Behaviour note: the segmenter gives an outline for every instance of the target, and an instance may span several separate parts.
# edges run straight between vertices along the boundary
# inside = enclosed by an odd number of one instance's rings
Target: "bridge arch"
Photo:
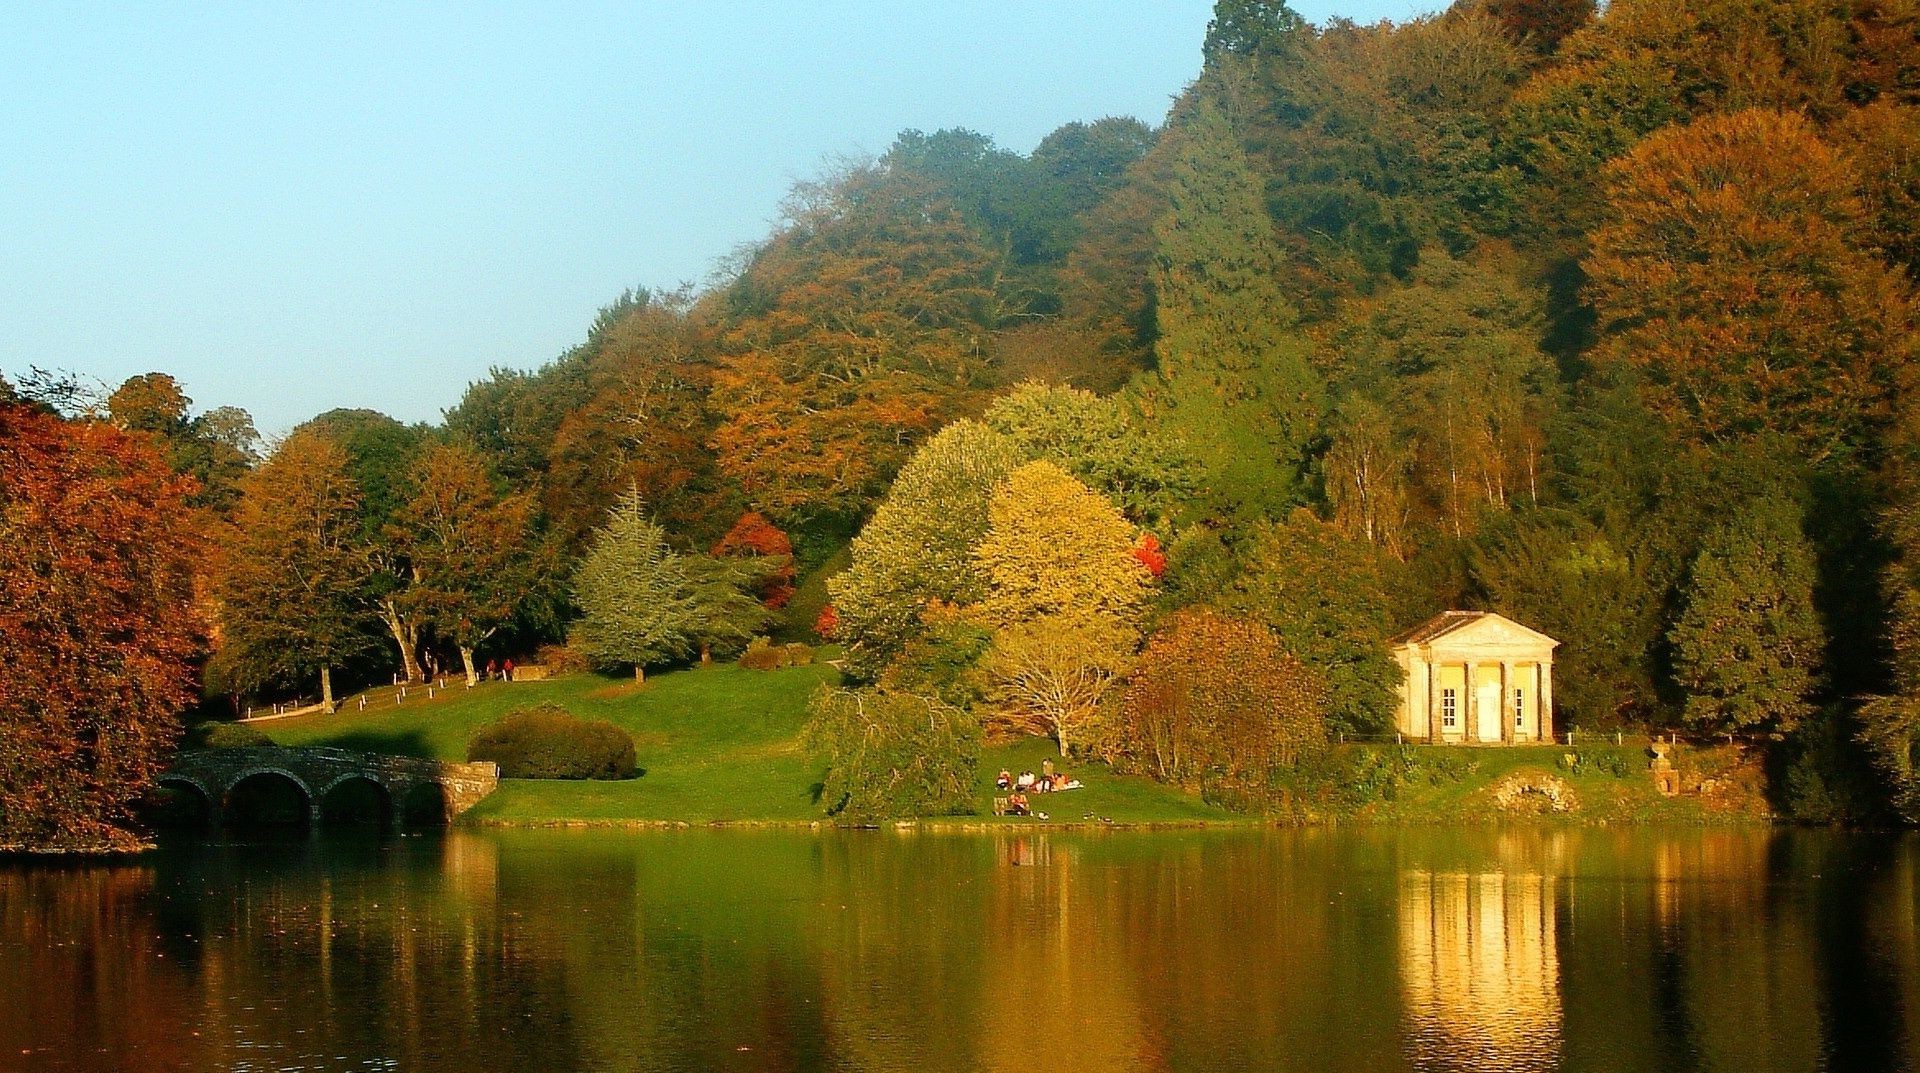
[[[214,826],[219,817],[219,797],[198,779],[176,774],[163,774],[154,781],[157,788],[180,791],[180,796],[174,801],[155,807],[152,820],[163,826],[206,827]]]
[[[228,783],[220,811],[224,820],[230,822],[285,825],[300,824],[311,825],[315,818],[318,799],[309,785],[296,774],[282,767],[254,767],[239,772]]]
[[[454,814],[454,804],[446,786],[436,781],[428,780],[396,785],[394,789],[394,802],[398,816],[405,825],[415,827],[436,827],[449,825]]]
[[[389,824],[396,814],[396,803],[392,788],[374,776],[359,772],[350,772],[335,777],[322,788],[315,799],[315,811],[318,819],[325,824]]]

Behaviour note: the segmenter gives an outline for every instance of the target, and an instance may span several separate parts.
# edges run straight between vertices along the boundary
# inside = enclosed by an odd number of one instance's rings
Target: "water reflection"
[[[0,1069],[111,1070],[915,1070],[1920,1069],[1920,853],[1912,839],[1742,832],[1539,831],[914,834],[456,832],[444,838],[176,847],[137,864],[86,868],[0,867]]]
[[[1403,874],[1399,906],[1401,975],[1411,1051],[1421,1067],[1551,1069],[1559,1057],[1563,1024],[1557,946],[1557,885],[1555,877],[1521,872],[1435,873],[1416,870]]]

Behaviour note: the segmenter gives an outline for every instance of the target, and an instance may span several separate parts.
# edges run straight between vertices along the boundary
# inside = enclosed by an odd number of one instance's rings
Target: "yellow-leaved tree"
[[[989,531],[974,551],[975,562],[988,581],[987,595],[973,610],[996,634],[986,665],[1003,718],[1017,728],[1054,736],[1062,752],[1091,743],[1099,734],[1103,703],[1117,681],[1125,674],[1137,646],[1152,575],[1132,553],[1135,532],[1114,505],[1051,462],[1033,462],[1014,470],[996,490],[989,506]]]

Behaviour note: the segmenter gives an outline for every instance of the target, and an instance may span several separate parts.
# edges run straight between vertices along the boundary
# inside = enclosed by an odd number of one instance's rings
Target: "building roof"
[[[1534,636],[1551,645],[1559,645],[1556,640],[1495,613],[1480,611],[1451,610],[1443,612],[1412,628],[1388,638],[1390,647],[1429,645],[1436,641],[1470,627],[1483,623],[1504,623]]]

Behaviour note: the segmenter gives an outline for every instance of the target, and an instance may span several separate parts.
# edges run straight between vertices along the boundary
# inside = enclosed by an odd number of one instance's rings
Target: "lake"
[[[473,831],[385,840],[336,837],[229,844],[179,843],[132,862],[86,866],[0,865],[0,1069],[109,1071],[1022,1070],[1920,1070],[1920,842],[1912,836],[1787,832],[1513,829],[1123,832]]]

